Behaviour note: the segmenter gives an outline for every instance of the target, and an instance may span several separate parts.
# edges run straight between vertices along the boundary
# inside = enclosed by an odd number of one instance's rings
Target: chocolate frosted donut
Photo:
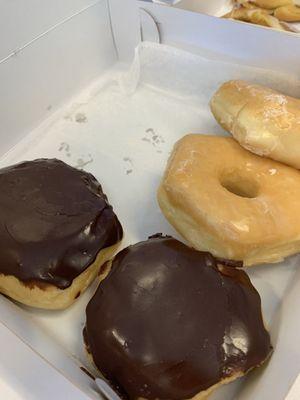
[[[197,399],[203,398],[219,385],[231,381],[263,363],[272,351],[269,335],[263,324],[260,298],[245,272],[220,264],[210,253],[197,251],[170,237],[156,236],[148,240],[129,247],[120,252],[113,260],[110,273],[100,284],[96,293],[89,303],[86,310],[86,326],[84,332],[86,345],[98,369],[110,382],[130,399],[188,399],[198,395]]]
[[[116,246],[122,237],[122,228],[98,182],[91,174],[76,169],[57,159],[40,159],[33,161],[24,162],[0,170],[0,281],[0,292],[26,304],[43,308],[64,308],[73,302],[95,277],[100,267],[112,254]]]

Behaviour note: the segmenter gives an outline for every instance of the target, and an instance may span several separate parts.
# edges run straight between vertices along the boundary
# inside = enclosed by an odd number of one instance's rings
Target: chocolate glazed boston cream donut
[[[0,170],[0,282],[0,291],[14,299],[31,306],[50,309],[60,309],[69,306],[86,288],[96,276],[100,268],[112,255],[122,237],[122,228],[98,182],[91,174],[75,169],[56,159],[41,159],[33,161],[24,162]]]
[[[210,253],[197,251],[170,237],[156,235],[147,241],[138,243],[123,250],[113,260],[110,273],[100,284],[96,293],[87,306],[84,336],[87,347],[97,367],[113,386],[130,399],[170,399],[175,400],[195,398],[202,399],[218,386],[231,381],[263,363],[271,353],[270,337],[263,324],[260,298],[245,272],[219,264]]]

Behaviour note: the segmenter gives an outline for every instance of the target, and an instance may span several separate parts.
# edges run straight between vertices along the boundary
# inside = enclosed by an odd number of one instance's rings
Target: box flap
[[[249,65],[262,67],[289,73],[299,73],[300,67],[300,55],[299,36],[292,33],[276,31],[268,28],[244,23],[179,9],[139,0],[138,3],[140,7],[147,10],[153,17],[156,21],[160,29],[160,36],[163,43],[185,49],[191,52],[216,58]],[[280,53],[273,50],[276,48],[280,49]]]
[[[117,49],[119,59],[122,61],[129,62],[133,60],[135,46],[136,48],[141,39],[139,14],[138,7],[135,0],[109,0],[112,27],[116,49]]]

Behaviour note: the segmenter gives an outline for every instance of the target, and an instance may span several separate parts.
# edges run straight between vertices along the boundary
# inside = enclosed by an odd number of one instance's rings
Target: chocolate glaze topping
[[[221,258],[216,258],[217,262],[217,263],[228,266],[228,267],[239,268],[243,268],[243,261],[230,260]]]
[[[87,306],[86,315],[85,339],[97,367],[114,386],[122,389],[125,395],[131,399],[141,398],[152,399],[188,399],[222,380],[239,372],[246,372],[253,367],[261,364],[271,352],[270,338],[263,324],[260,298],[245,272],[218,264],[215,258],[209,253],[197,251],[170,237],[153,237],[149,240],[129,247],[120,252],[114,259],[111,271],[106,279],[101,282],[96,293]]]
[[[41,287],[45,284],[51,284],[63,289],[69,287],[74,279],[84,271],[95,259],[99,251],[118,242],[122,237],[122,228],[98,182],[91,174],[73,168],[61,161],[54,159],[39,159],[34,161],[24,162],[0,170],[0,273],[14,276],[28,285],[37,285]]]

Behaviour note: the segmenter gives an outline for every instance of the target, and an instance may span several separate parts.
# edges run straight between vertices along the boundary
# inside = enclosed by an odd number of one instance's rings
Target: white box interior
[[[211,60],[166,46],[145,43],[136,53],[135,62],[127,72],[118,61],[128,61],[138,40],[137,8],[132,0],[124,0],[121,6],[117,0],[83,1],[73,2],[67,12],[56,7],[57,15],[44,14],[45,22],[27,37],[24,44],[22,34],[0,49],[0,82],[6,93],[1,98],[1,167],[23,160],[44,157],[57,157],[72,165],[92,172],[102,184],[122,223],[125,231],[123,246],[141,240],[154,233],[161,232],[177,235],[162,216],[156,201],[156,189],[174,142],[188,132],[224,134],[211,115],[208,104],[211,95],[224,80],[242,78],[262,83],[300,98],[300,82],[293,68],[273,68],[268,70],[221,62],[222,58],[236,60],[239,50],[228,44],[220,54],[213,39],[209,34],[205,48],[199,42],[195,53],[214,54]],[[295,256],[278,265],[253,267],[248,273],[261,295],[265,319],[271,330],[275,352],[268,366],[244,379],[221,389],[212,396],[211,400],[283,399],[299,372],[300,358],[299,349],[295,344],[300,328],[300,314],[296,307],[300,273],[296,271],[299,257]],[[42,311],[20,306],[3,297],[0,298],[1,322],[89,398],[99,398],[95,384],[79,367],[83,366],[92,371],[85,355],[82,340],[82,330],[85,318],[85,307],[95,288],[95,284],[68,310],[57,312]],[[266,44],[262,43],[246,60],[239,60],[244,64],[251,58],[250,65],[266,67],[266,62],[260,59],[260,53]],[[0,369],[9,383],[14,373],[12,369]],[[159,10],[160,18],[169,19]],[[15,48],[19,49],[16,56],[12,53]],[[41,35],[39,29],[47,29]],[[207,17],[208,26],[212,21]],[[128,38],[124,39],[126,29]]]

